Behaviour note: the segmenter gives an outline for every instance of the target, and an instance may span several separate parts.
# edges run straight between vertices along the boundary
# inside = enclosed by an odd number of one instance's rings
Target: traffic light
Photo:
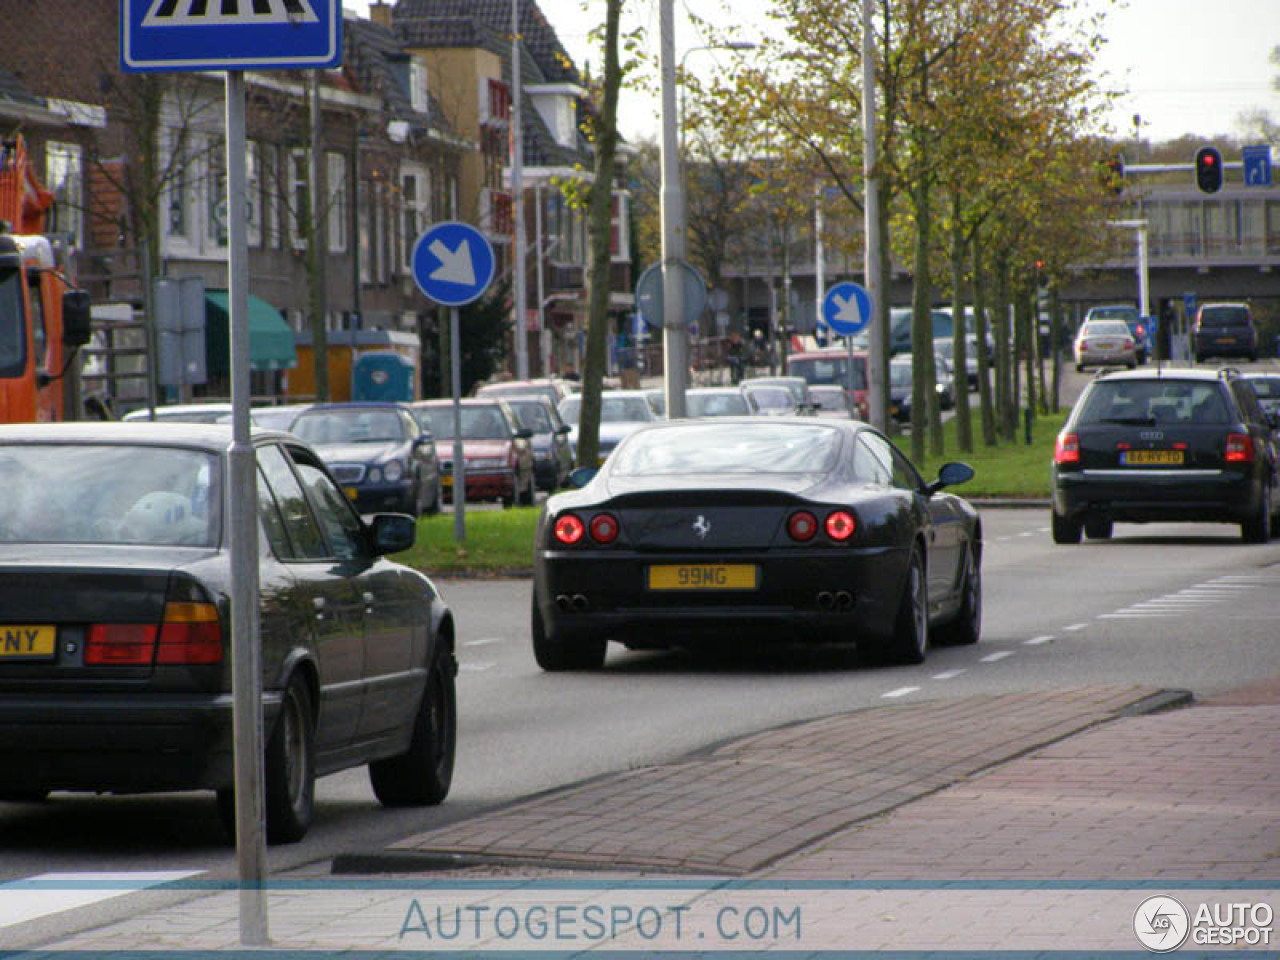
[[[1116,154],[1107,164],[1109,172],[1109,181],[1113,193],[1120,194],[1124,192],[1125,162],[1123,154]]]
[[[1195,161],[1196,180],[1198,188],[1202,192],[1211,194],[1219,191],[1223,183],[1223,174],[1221,153],[1216,147],[1206,146],[1199,149],[1196,154]]]

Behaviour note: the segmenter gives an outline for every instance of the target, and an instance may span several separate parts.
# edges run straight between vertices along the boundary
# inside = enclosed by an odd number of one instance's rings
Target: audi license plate
[[[1121,451],[1121,463],[1125,465],[1182,465],[1184,461],[1184,452],[1180,450],[1152,450],[1148,451]]]
[[[756,590],[758,585],[758,567],[750,564],[686,564],[682,565],[656,565],[648,568],[648,587],[652,590]]]
[[[0,660],[50,660],[54,658],[55,652],[56,626],[48,625],[0,625]]]

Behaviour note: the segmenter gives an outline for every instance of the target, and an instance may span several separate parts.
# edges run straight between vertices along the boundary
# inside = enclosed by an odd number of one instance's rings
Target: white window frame
[[[246,228],[248,246],[259,247],[263,246],[263,196],[262,151],[261,146],[257,141],[249,140],[246,145]]]
[[[301,148],[293,148],[287,154],[288,169],[286,178],[289,199],[288,214],[289,242],[294,250],[305,250],[307,245],[305,235],[302,229],[302,217],[305,206],[309,206],[310,200],[307,151]],[[299,173],[300,164],[303,172]]]
[[[425,165],[403,161],[400,168],[401,228],[403,235],[402,263],[405,270],[411,273],[413,248],[420,233],[431,220],[431,178],[429,169]],[[408,186],[409,178],[413,178],[414,185],[411,198]]]
[[[348,159],[346,155],[339,152],[325,152],[327,201],[325,214],[327,226],[327,252],[333,254],[347,253],[349,230],[349,185],[347,177]]]
[[[426,114],[429,110],[428,85],[428,74],[426,65],[414,56],[409,59],[409,90],[411,105],[414,111]]]

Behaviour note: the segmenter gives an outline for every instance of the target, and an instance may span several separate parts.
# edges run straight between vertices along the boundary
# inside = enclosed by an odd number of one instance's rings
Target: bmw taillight
[[[201,602],[179,602],[171,601],[166,604],[156,652],[156,663],[168,665],[204,665],[221,663],[223,658],[222,634],[217,609],[213,604]]]
[[[1241,463],[1254,462],[1254,453],[1252,437],[1247,434],[1232,433],[1227,436],[1224,459],[1226,462]]]
[[[553,527],[553,533],[555,540],[564,545],[572,546],[580,542],[585,534],[585,526],[582,521],[576,514],[566,513],[557,518]]]
[[[153,661],[158,627],[154,624],[94,624],[89,627],[84,654],[85,665],[104,666],[149,666]]]
[[[592,537],[597,543],[604,544],[612,543],[617,538],[619,531],[619,525],[617,520],[613,515],[606,513],[601,513],[594,516],[590,523],[590,532]]]
[[[811,512],[802,510],[792,514],[788,520],[788,532],[792,539],[801,542],[806,542],[813,539],[818,530],[818,523],[816,518]]]
[[[1071,433],[1062,433],[1057,438],[1055,448],[1054,461],[1059,464],[1070,463],[1078,463],[1080,459],[1079,439],[1077,434]]]
[[[846,510],[837,510],[828,515],[825,520],[825,527],[827,534],[830,538],[839,542],[847,541],[856,530],[856,521],[852,513]]]

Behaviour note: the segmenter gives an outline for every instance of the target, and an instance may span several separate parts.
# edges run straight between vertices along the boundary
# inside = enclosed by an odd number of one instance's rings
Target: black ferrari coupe
[[[804,418],[724,418],[713,421],[679,421],[646,427],[627,437],[598,472],[583,469],[574,475],[581,488],[549,498],[537,528],[531,629],[535,659],[545,671],[600,668],[610,638],[634,649],[653,649],[757,634],[782,640],[853,642],[887,660],[922,663],[931,641],[968,644],[978,641],[981,619],[981,521],[969,502],[943,491],[974,476],[968,464],[947,463],[929,484],[883,434],[860,422]]]

